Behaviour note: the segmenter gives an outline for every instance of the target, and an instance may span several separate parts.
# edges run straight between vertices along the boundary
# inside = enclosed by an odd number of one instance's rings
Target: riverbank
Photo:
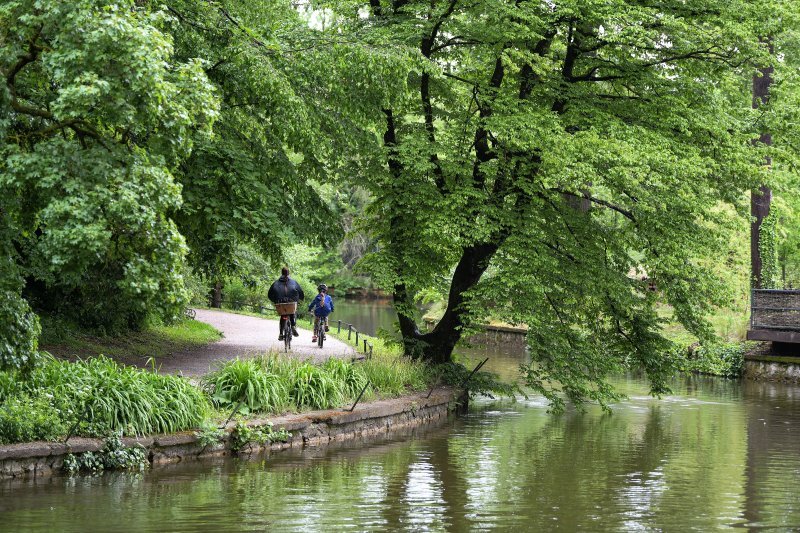
[[[289,435],[285,442],[243,442],[239,422],[230,422],[224,428],[217,442],[212,444],[205,442],[201,431],[191,431],[121,439],[126,448],[138,448],[144,450],[149,466],[154,467],[217,456],[269,454],[287,449],[324,446],[330,443],[381,435],[385,436],[401,430],[443,422],[454,409],[457,396],[456,389],[442,387],[429,392],[422,392],[400,398],[381,400],[359,405],[352,411],[343,409],[318,411],[267,418],[258,418],[245,421],[244,426],[255,431],[267,427],[286,430]],[[72,454],[101,453],[107,442],[102,439],[73,437],[62,443],[32,442],[0,446],[0,478],[40,477],[61,474],[64,470],[65,460]]]

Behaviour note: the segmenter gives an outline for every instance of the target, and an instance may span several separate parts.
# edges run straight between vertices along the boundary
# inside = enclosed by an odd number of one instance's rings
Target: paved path
[[[176,353],[157,361],[161,372],[194,376],[205,374],[219,361],[254,355],[271,351],[284,351],[284,341],[278,341],[279,329],[279,321],[219,311],[198,309],[196,319],[211,325],[223,333],[223,338],[211,344],[182,353]],[[341,357],[354,355],[354,349],[347,344],[329,336],[321,349],[311,342],[312,331],[302,328],[310,326],[308,320],[298,320],[298,331],[301,335],[293,339],[290,354],[295,357],[317,361],[322,361],[333,356]]]

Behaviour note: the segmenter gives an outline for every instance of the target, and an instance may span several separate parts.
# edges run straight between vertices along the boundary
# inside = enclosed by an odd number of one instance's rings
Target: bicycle
[[[317,344],[319,348],[323,347],[324,340],[326,339],[326,335],[325,335],[327,319],[326,317],[319,317],[316,324],[314,326],[314,335],[317,339]],[[312,320],[314,319],[315,315],[314,316],[312,312]]]
[[[296,312],[297,306],[297,302],[289,302],[285,303],[275,303],[275,310],[280,316],[280,330],[282,333],[284,344],[285,352],[289,352],[291,348],[291,342],[293,335],[291,324],[291,316]]]

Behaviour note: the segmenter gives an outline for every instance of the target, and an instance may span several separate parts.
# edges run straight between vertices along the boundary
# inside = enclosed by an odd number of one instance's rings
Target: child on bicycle
[[[332,298],[327,293],[328,289],[326,284],[322,283],[317,287],[318,291],[318,295],[314,299],[308,306],[308,310],[312,312],[315,318],[314,325],[314,333],[312,337],[312,342],[317,342],[317,337],[316,332],[321,320],[326,332],[329,330],[328,323],[327,324],[328,317],[334,310],[334,306]]]

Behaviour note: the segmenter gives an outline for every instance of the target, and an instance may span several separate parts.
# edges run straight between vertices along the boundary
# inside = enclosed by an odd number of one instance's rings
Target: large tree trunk
[[[222,295],[221,291],[222,287],[222,281],[216,281],[211,291],[211,308],[221,308]]]
[[[769,215],[772,196],[771,188],[762,184],[758,189],[751,192],[751,275],[752,287],[756,289],[763,288],[764,284],[762,273],[762,259],[760,251],[760,231],[763,220]],[[768,66],[758,70],[761,74],[753,77],[753,108],[757,108],[767,103],[769,98],[769,91],[772,80],[773,66]],[[764,131],[756,142],[768,145],[772,144],[771,135]],[[772,39],[766,39],[771,53],[773,52]],[[768,166],[771,162],[768,158],[766,162]]]
[[[462,329],[466,324],[464,317],[466,310],[464,306],[464,294],[477,284],[502,242],[502,237],[493,242],[473,245],[464,250],[452,278],[446,311],[431,333],[421,334],[418,330],[409,298],[404,286],[396,286],[394,297],[402,334],[407,353],[419,356],[428,361],[436,363],[445,363],[451,360],[452,352],[462,335]]]

